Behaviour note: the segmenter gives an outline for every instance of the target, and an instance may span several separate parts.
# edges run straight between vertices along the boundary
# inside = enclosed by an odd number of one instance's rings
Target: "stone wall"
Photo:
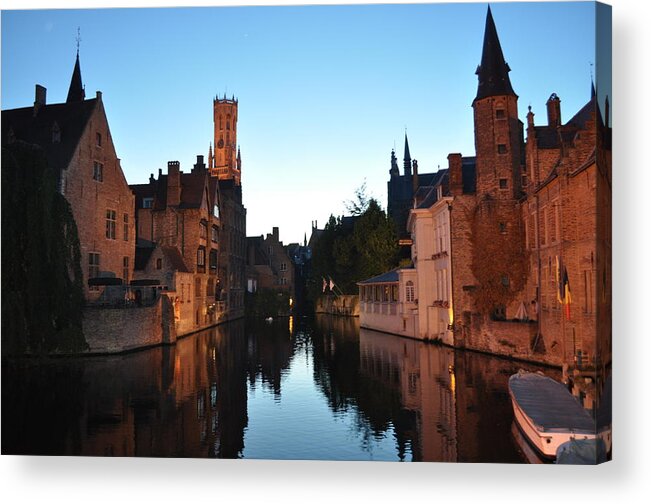
[[[173,308],[167,296],[160,296],[153,306],[121,308],[85,307],[83,315],[83,329],[86,340],[90,348],[87,353],[118,353],[140,348],[164,344],[174,344],[176,339]]]

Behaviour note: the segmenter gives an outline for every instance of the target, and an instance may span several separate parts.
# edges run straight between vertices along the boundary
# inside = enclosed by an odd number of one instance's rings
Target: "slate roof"
[[[399,267],[371,278],[361,281],[356,284],[361,285],[374,284],[387,283],[397,283],[399,280],[399,271],[402,270],[414,269],[413,263],[412,265],[405,267]]]
[[[207,171],[196,171],[198,172],[180,173],[181,183],[181,199],[179,207],[183,209],[200,208],[203,197],[206,177],[210,178]],[[153,197],[154,201],[152,207],[155,210],[165,210],[167,207],[167,197],[168,175],[159,174],[158,179],[151,181],[147,184],[134,184],[129,186],[136,197],[136,209],[142,208],[142,198]],[[208,186],[210,190],[209,194],[212,194],[212,188],[216,187],[216,181],[210,180]]]
[[[34,106],[2,111],[2,144],[8,144],[10,134],[15,139],[38,145],[44,149],[48,164],[58,172],[68,167],[89,120],[96,108],[98,101],[95,97],[94,99],[75,102],[55,104],[41,106],[34,117]],[[56,122],[61,136],[59,142],[53,144],[53,128]]]
[[[487,13],[481,62],[476,71],[479,80],[476,100],[491,96],[504,95],[515,95],[509,76],[510,69],[508,65],[505,61],[490,7],[489,5]]]
[[[189,273],[191,272],[187,266],[178,248],[171,246],[159,246],[161,252],[170,263],[174,271]],[[156,247],[136,247],[134,270],[143,271],[147,266]]]

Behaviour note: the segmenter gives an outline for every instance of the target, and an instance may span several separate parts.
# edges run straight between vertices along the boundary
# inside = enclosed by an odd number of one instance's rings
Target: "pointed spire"
[[[208,157],[208,167],[209,169],[214,167],[213,157],[212,142],[210,142]]]
[[[487,12],[482,54],[481,62],[476,71],[479,80],[476,100],[491,96],[502,95],[515,95],[509,76],[510,69],[508,65],[505,61],[490,7],[489,5]]]
[[[85,93],[82,82],[79,59],[79,55],[77,52],[76,60],[66,101],[66,103],[77,102],[85,100]]]
[[[408,142],[407,134],[405,131],[405,144],[404,153],[403,164],[405,175],[411,175],[412,164],[411,163],[411,159]]]
[[[594,80],[591,79],[591,100],[595,98],[596,94],[595,86],[594,84]]]
[[[304,247],[308,246],[307,245],[307,240],[306,233],[304,233]]]
[[[390,175],[391,177],[398,176],[400,175],[399,170],[398,164],[397,163],[397,159],[395,155],[395,149],[392,149],[391,154],[391,162]]]

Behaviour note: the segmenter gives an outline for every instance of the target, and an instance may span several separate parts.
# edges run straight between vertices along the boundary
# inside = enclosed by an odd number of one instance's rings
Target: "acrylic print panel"
[[[610,6],[595,3],[546,3],[354,5],[2,11],[2,278],[2,454],[322,460],[595,464],[611,459],[611,105]]]

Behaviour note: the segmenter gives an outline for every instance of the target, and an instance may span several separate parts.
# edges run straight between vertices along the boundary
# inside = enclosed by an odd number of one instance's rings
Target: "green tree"
[[[353,226],[344,226],[342,219],[335,219],[332,215],[313,251],[313,258],[309,288],[310,297],[313,301],[322,293],[323,277],[328,281],[332,278],[340,290],[347,294],[357,294],[357,282],[382,273],[396,267],[398,259],[398,244],[394,225],[374,198],[368,198],[364,204],[364,211],[355,217]],[[358,195],[364,192],[360,188]],[[360,197],[358,203],[365,199]]]
[[[16,142],[2,149],[2,355],[23,353],[44,354],[52,352],[75,352],[87,348],[82,329],[83,289],[77,228],[68,202],[57,190],[57,176],[49,166],[41,148],[22,142]]]

